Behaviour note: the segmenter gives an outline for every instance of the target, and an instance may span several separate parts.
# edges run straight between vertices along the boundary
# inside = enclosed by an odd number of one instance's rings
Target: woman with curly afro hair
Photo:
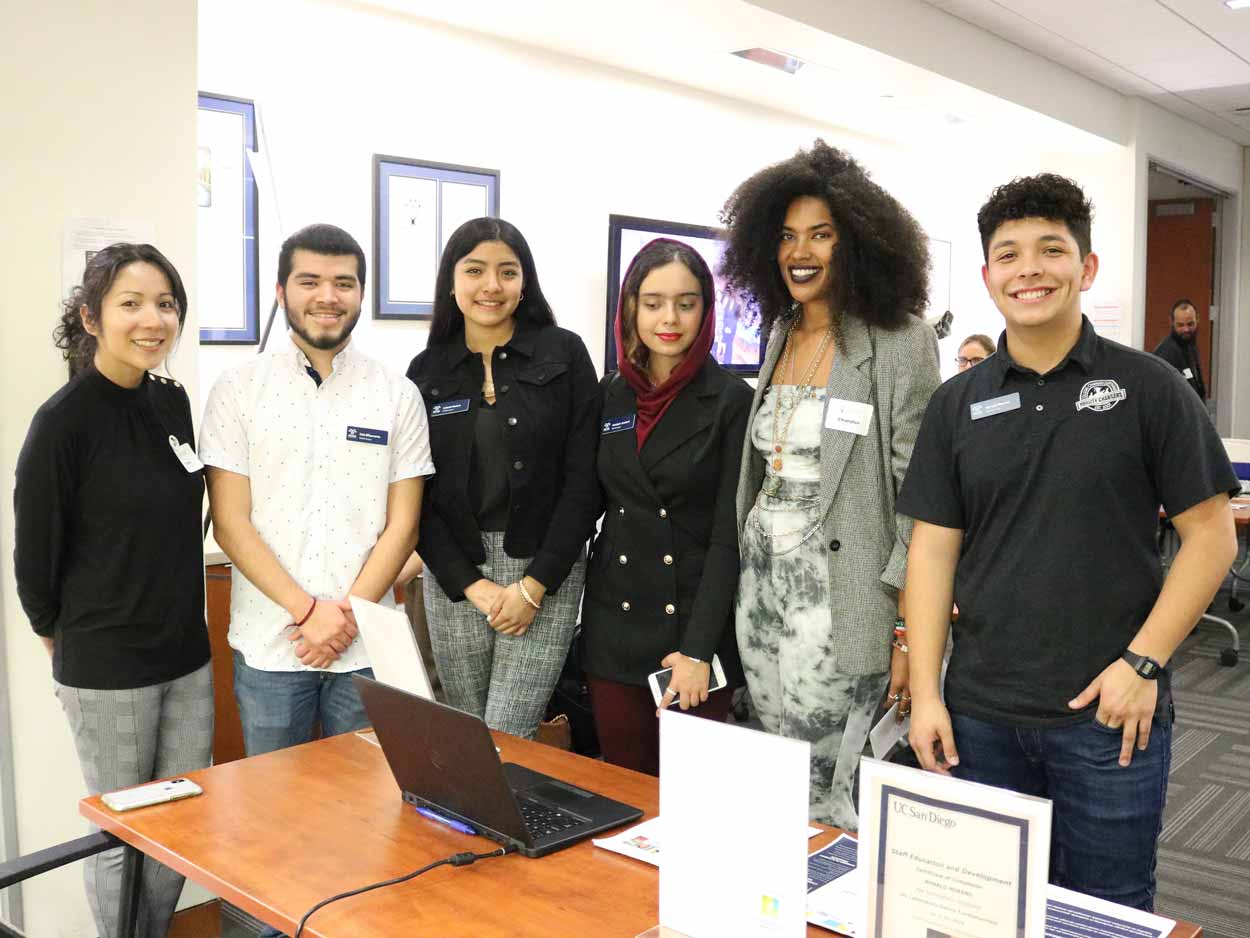
[[[910,705],[902,608],[910,519],[895,516],[894,505],[928,399],[940,382],[936,336],[920,317],[927,303],[928,255],[925,236],[914,218],[851,157],[817,139],[812,147],[755,174],[738,187],[721,213],[729,234],[722,269],[731,286],[754,299],[768,345],[752,405],[736,500],[742,567],[736,607],[737,635],[750,695],[766,731],[811,742],[811,818],[846,828],[858,828],[852,794],[854,775],[869,729],[885,693],[906,714]]]

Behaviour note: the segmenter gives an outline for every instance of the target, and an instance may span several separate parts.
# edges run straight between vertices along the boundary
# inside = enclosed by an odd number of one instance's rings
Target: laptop
[[[434,697],[426,669],[408,618],[403,610],[388,607],[351,595],[350,603],[376,679],[427,699]]]
[[[404,800],[474,829],[477,833],[533,858],[543,856],[574,844],[602,831],[641,819],[643,811],[514,763],[502,763],[486,724],[480,718],[357,674],[352,677]]]

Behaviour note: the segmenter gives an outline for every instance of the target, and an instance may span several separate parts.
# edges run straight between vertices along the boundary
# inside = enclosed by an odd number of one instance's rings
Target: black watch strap
[[[1141,678],[1149,680],[1156,680],[1164,667],[1157,661],[1147,656],[1137,654],[1129,650],[1125,650],[1122,655],[1122,659],[1128,663]]]

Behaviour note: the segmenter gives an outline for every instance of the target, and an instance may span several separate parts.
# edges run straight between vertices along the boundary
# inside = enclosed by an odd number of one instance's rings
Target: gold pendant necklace
[[[786,343],[779,369],[784,374],[788,364],[790,383],[797,388],[794,403],[783,428],[778,429],[781,406],[781,394],[778,389],[773,416],[773,458],[771,464],[774,472],[780,472],[784,464],[782,453],[795,416],[802,402],[810,397],[813,378],[823,360],[828,345],[834,333],[833,324],[829,326],[799,384],[794,385],[795,358],[793,336],[798,322],[797,317],[787,330]],[[780,487],[780,478],[773,476],[766,480],[765,491],[774,496]],[[780,388],[774,384],[774,389]]]

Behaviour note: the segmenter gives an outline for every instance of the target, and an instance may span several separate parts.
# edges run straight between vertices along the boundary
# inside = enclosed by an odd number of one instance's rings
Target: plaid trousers
[[[521,636],[501,635],[491,628],[483,615],[468,599],[452,603],[428,568],[424,578],[425,609],[437,668],[449,705],[483,718],[489,727],[525,738],[533,739],[563,667],[576,626],[585,576],[585,559],[578,558],[560,589],[548,594],[528,630]],[[504,586],[521,579],[531,559],[510,557],[503,551],[503,532],[483,532],[486,561],[479,567],[484,577]]]

